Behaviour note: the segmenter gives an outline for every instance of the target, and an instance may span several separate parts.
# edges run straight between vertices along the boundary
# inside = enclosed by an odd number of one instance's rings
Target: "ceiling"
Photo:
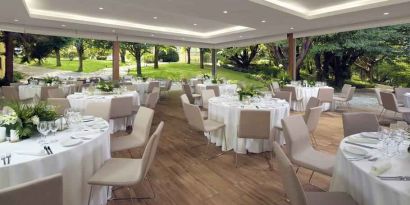
[[[239,46],[285,39],[287,33],[294,33],[294,37],[299,37],[388,25],[406,23],[410,23],[410,0],[120,0],[0,0],[0,30],[40,34],[101,39],[165,44],[186,45],[197,47],[220,48],[231,46]]]

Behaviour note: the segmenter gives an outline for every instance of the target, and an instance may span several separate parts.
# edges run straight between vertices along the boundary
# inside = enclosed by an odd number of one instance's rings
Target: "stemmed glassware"
[[[55,121],[50,121],[48,125],[49,125],[49,127],[50,131],[53,133],[54,137],[56,132],[57,132],[58,128],[58,123]]]
[[[37,129],[40,134],[42,134],[42,135],[39,141],[40,144],[48,144],[47,140],[46,138],[50,130],[48,124],[48,122],[44,121],[40,121],[38,125],[37,124]]]

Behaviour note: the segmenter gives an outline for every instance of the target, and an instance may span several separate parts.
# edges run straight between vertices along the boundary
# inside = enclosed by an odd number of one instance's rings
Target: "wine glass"
[[[56,131],[57,133],[58,127],[58,123],[55,121],[50,121],[48,124],[50,130],[53,134],[55,136]]]
[[[37,124],[37,128],[38,132],[42,134],[42,136],[40,140],[39,141],[40,144],[47,144],[46,137],[49,131],[50,131],[48,127],[48,123],[45,121],[40,121],[38,125]]]

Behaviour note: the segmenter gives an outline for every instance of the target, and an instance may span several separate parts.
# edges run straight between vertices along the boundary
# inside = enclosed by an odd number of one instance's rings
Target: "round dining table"
[[[269,99],[261,98],[256,102],[248,103],[239,101],[239,96],[225,96],[216,97],[209,99],[208,118],[225,124],[225,130],[226,144],[223,138],[224,135],[222,130],[211,132],[209,136],[206,132],[205,134],[210,140],[218,146],[221,146],[223,151],[233,150],[238,153],[247,153],[245,152],[260,153],[266,151],[272,151],[272,143],[275,136],[278,136],[278,131],[273,127],[285,117],[289,116],[290,111],[289,109],[289,105],[286,101],[278,99],[270,98]],[[270,139],[266,140],[256,139],[238,139],[237,135],[240,113],[241,110],[249,110],[249,109],[270,111],[271,115],[270,123],[272,132],[271,133]]]
[[[86,121],[82,121],[81,126],[74,126],[62,131],[57,132],[55,135],[51,134],[46,138],[53,154],[47,154],[43,147],[39,142],[39,137],[37,136],[14,143],[6,142],[0,143],[0,155],[4,155],[11,154],[10,163],[5,165],[0,160],[0,189],[5,188],[55,174],[61,173],[63,177],[63,205],[87,205],[90,187],[87,183],[88,179],[103,165],[105,161],[111,158],[110,149],[110,135],[107,122],[100,118],[89,117]],[[106,204],[107,198],[107,191],[106,187],[98,187],[98,191],[94,192],[91,204],[95,205]]]
[[[39,98],[41,95],[41,88],[44,86],[38,85],[21,85],[18,87],[19,91],[19,96],[21,100],[31,99],[35,96],[37,95]],[[66,96],[71,94],[75,93],[76,89],[76,85],[72,84],[63,84],[58,86],[64,93]]]
[[[405,107],[410,108],[410,93],[406,93],[405,95],[404,93],[404,103]],[[403,113],[403,119],[408,123],[410,123],[410,114],[405,113],[404,115]]]
[[[295,87],[295,89],[297,98],[302,98],[303,104],[303,105],[300,103],[292,103],[291,108],[293,110],[299,112],[304,112],[305,110],[305,108],[308,102],[311,97],[318,97],[318,93],[320,88],[330,88],[327,86],[315,86],[311,87],[296,85],[292,85],[290,84],[285,86],[290,87],[290,86]],[[329,104],[331,103],[323,103],[322,108],[323,106],[323,110],[329,110],[331,105]]]
[[[198,84],[197,83],[195,92],[199,94],[202,92],[200,91],[206,90],[206,87],[210,85],[218,85],[220,93],[220,95],[228,95],[233,94],[235,93],[237,88],[237,84]]]
[[[377,140],[378,133],[359,133],[345,138],[341,143],[337,155],[332,180],[331,179],[330,191],[341,192],[345,192],[351,195],[354,200],[360,205],[385,205],[389,204],[400,205],[408,205],[410,202],[410,182],[397,180],[383,180],[377,177],[410,176],[410,155],[405,149],[406,146],[402,146],[398,155],[391,158],[384,157],[381,149],[382,143]],[[377,164],[387,164],[391,164],[391,168],[377,176],[371,172],[372,167],[377,166]],[[358,156],[358,150],[364,154],[368,153],[366,157]],[[363,145],[369,147],[373,147],[377,149],[363,147]],[[356,145],[348,144],[350,142]],[[409,142],[403,142],[408,144]]]
[[[82,113],[84,113],[88,103],[93,102],[104,102],[111,101],[112,98],[120,97],[124,97],[131,96],[133,99],[133,106],[139,106],[140,104],[139,94],[137,92],[133,91],[126,91],[128,92],[123,92],[119,94],[95,94],[77,93],[67,96],[68,101],[69,100],[71,108],[78,111]],[[132,125],[133,120],[134,116],[130,116],[129,119],[125,120],[120,118],[121,119],[112,119],[109,121],[111,134],[112,133],[114,133],[120,130],[125,130],[127,126]]]

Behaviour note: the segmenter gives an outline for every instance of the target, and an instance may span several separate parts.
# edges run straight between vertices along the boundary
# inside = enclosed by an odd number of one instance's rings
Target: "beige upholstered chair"
[[[213,89],[205,89],[207,90],[203,90],[201,91],[202,101],[202,107],[207,110],[208,108],[208,103],[209,105],[208,101],[209,99],[216,96]]]
[[[275,81],[270,84],[270,88],[273,93],[277,93],[276,92],[280,91],[280,86],[278,82]]]
[[[182,94],[180,97],[182,103],[185,103],[190,104],[189,100],[186,94]]]
[[[311,108],[317,107],[320,106],[320,100],[318,98],[314,97],[310,97],[306,105],[305,112],[305,115],[303,116],[307,117],[309,115],[306,112],[309,112]],[[305,118],[305,121],[307,121],[307,118]]]
[[[338,102],[342,104],[346,104],[349,109],[350,107],[350,103],[349,103],[353,98],[354,93],[356,88],[355,87],[351,87],[349,88],[345,88],[349,90],[348,91],[346,97],[343,97],[339,96],[341,97],[336,96],[338,97],[333,97],[333,100],[335,103]]]
[[[160,93],[160,87],[155,87],[153,88],[151,93]]]
[[[274,93],[274,98],[276,98],[284,100],[286,100],[290,105],[292,101],[291,100],[291,94],[292,96],[291,92],[287,91],[279,91]]]
[[[5,99],[5,100],[12,101],[18,101],[20,100],[19,96],[19,92],[18,87],[12,86],[3,86],[1,87],[3,95]]]
[[[194,104],[196,99],[200,99],[202,97],[198,94],[193,94],[191,89],[189,85],[188,84],[184,84],[182,85],[184,92],[188,98],[190,103],[190,104]]]
[[[147,93],[152,93],[154,88],[156,88],[154,87],[160,88],[160,84],[159,81],[152,81],[150,82],[149,82],[147,90]]]
[[[380,94],[381,90],[380,88],[376,88],[374,89],[376,96],[377,100],[380,107],[381,105],[382,109],[379,114],[379,118],[380,117],[382,113],[383,113],[385,109],[384,109]]]
[[[110,110],[111,102],[109,101],[104,101],[100,102],[91,102],[87,103],[86,110],[85,108],[84,114],[87,115],[91,115],[97,117],[99,117],[107,121],[109,120],[110,114]]]
[[[64,98],[48,98],[47,101],[48,104],[54,106],[56,111],[58,115],[64,115],[65,111],[70,108],[70,104],[68,99]]]
[[[111,137],[111,151],[114,152],[125,150],[128,150],[132,148],[142,147],[146,144],[148,140],[154,114],[154,110],[149,108],[141,107],[138,111],[135,118],[133,125],[133,129],[131,134],[125,136],[115,137]]]
[[[49,89],[48,92],[48,98],[64,98],[66,97],[63,90],[59,88],[55,88],[57,89]]]
[[[132,114],[133,110],[133,99],[131,96],[128,96],[124,97],[119,97],[113,98],[111,99],[110,114],[110,119],[126,118],[130,116]]]
[[[181,78],[182,84],[188,84],[188,80],[186,78],[182,78],[182,80]]]
[[[148,172],[154,160],[164,124],[162,121],[158,126],[156,130],[149,139],[144,151],[143,155],[141,159],[113,158],[107,160],[104,164],[88,181],[91,186],[88,205],[92,196],[93,186],[113,186],[123,188],[127,188],[129,192],[132,204],[134,204],[134,199],[143,199],[141,198],[131,198],[132,194],[131,191],[133,186],[142,184],[146,178]],[[149,180],[147,177],[147,181],[149,182],[153,196],[152,198],[155,198],[155,193]]]
[[[136,93],[137,89],[137,86],[135,85],[130,84],[132,85],[125,85],[125,87],[126,87],[128,91],[135,91]]]
[[[296,92],[296,88],[293,86],[286,86],[282,88],[282,91],[287,91],[291,93],[291,102],[293,103],[297,103],[301,104],[302,108],[304,106],[303,103],[303,98],[298,98]]]
[[[405,114],[410,113],[410,108],[404,107],[399,107],[395,96],[394,94],[385,92],[380,92],[380,94],[384,110],[381,114],[381,117],[385,110],[393,111],[395,114],[400,113]]]
[[[63,205],[63,179],[61,174],[57,174],[42,178],[31,181],[14,186],[3,189],[0,190],[0,203],[6,205]]]
[[[198,131],[205,132],[209,134],[213,131],[217,131],[218,130],[223,129],[223,134],[225,132],[224,127],[225,129],[225,124],[223,123],[208,119],[204,120],[202,115],[199,106],[190,104],[186,104],[184,103],[183,109],[189,124],[191,127]],[[226,143],[225,133],[223,135],[223,136],[226,145]],[[222,155],[222,153],[218,155],[210,158],[209,159]],[[210,141],[209,137],[208,140],[208,146],[210,142]]]
[[[212,89],[213,90],[216,97],[219,97],[220,95],[220,90],[218,85],[207,85],[206,88],[206,90]]]
[[[183,104],[189,104],[190,104],[190,103],[186,95],[187,94],[184,94],[180,96],[183,108],[184,108],[184,107],[185,105]],[[208,112],[206,111],[202,111],[201,109],[201,117],[202,115],[203,119],[207,119],[208,117]],[[185,109],[184,109],[184,113],[186,117]]]
[[[319,99],[321,103],[333,103],[333,101],[334,89],[329,87],[330,88],[319,88],[318,95],[318,99]]]
[[[273,149],[275,153],[276,158],[278,162],[279,171],[281,176],[284,188],[291,205],[348,205],[357,205],[357,203],[347,194],[343,192],[305,192],[293,168],[292,164],[289,160],[284,152],[281,148],[280,145],[275,142],[273,145]]]
[[[262,110],[241,110],[240,113],[238,131],[237,135],[238,139],[236,143],[235,162],[235,166],[238,167],[238,153],[237,155],[238,147],[238,140],[242,138],[243,139],[259,139],[263,140],[265,139],[269,139],[271,134],[270,111]]]
[[[75,81],[76,88],[76,92],[81,92],[84,84],[84,82],[80,80],[76,80],[78,81]]]
[[[159,92],[153,92],[149,94],[148,95],[146,99],[145,106],[152,109],[155,109],[156,106],[160,97],[160,93]],[[155,91],[155,89],[153,90]]]
[[[376,115],[372,113],[343,113],[342,118],[343,121],[344,137],[363,132],[378,132],[380,127],[379,124],[378,120]]]
[[[314,133],[318,125],[322,111],[322,107],[320,106],[312,108],[311,108],[307,111],[306,111],[304,116],[304,120],[308,128],[309,133],[311,137],[312,141],[315,145],[318,145]]]
[[[310,177],[309,182],[310,182],[313,176],[314,172],[318,172],[330,176],[332,176],[335,159],[333,155],[318,151],[313,148],[310,142],[308,126],[305,123],[302,116],[299,116],[290,116],[282,119],[282,125],[286,142],[286,146],[289,153],[289,157],[293,164],[302,167],[309,169],[313,171]]]
[[[59,89],[58,88],[57,86],[42,86],[41,89],[41,93],[40,100],[45,101],[46,101],[49,96],[49,90],[55,89]]]
[[[350,89],[352,86],[349,84],[344,84],[342,88],[341,93],[338,94],[337,97],[346,98],[348,97]]]
[[[24,84],[20,82],[16,82],[14,83],[10,83],[10,87],[11,86],[17,87]]]
[[[401,88],[396,88],[394,89],[397,101],[397,102],[399,105],[403,105],[404,103],[404,94],[409,93],[410,93],[410,88],[405,88],[399,87]]]

